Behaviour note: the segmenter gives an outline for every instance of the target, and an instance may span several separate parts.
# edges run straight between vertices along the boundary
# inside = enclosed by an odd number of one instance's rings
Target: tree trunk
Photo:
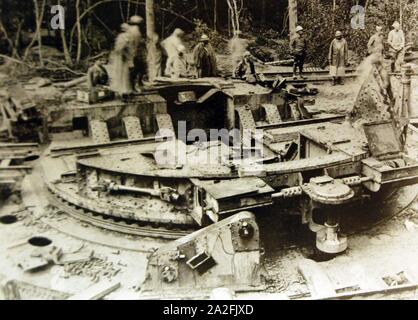
[[[24,57],[23,55],[23,60],[25,61],[31,49],[36,41],[38,41],[38,53],[40,61],[40,65],[43,66],[42,49],[42,35],[41,30],[44,12],[45,6],[45,0],[42,1],[42,4],[40,8],[37,1],[38,0],[33,0],[34,5],[34,9],[36,24],[36,29],[35,34],[30,43],[25,50]]]
[[[154,0],[146,0],[146,21],[147,47],[149,59],[148,60],[148,70],[149,80],[153,82],[155,73],[156,75],[155,64],[155,58],[157,54],[156,52],[156,44],[154,43],[155,39],[154,35],[155,33],[155,17],[154,4]]]
[[[399,17],[401,26],[403,26],[403,1],[401,0],[399,0]]]
[[[298,23],[297,6],[297,0],[289,0],[288,8],[289,12],[289,30],[290,34],[296,33],[295,32],[295,30]]]
[[[214,30],[216,33],[217,29],[217,23],[218,19],[217,12],[217,7],[218,3],[217,0],[214,0],[214,8],[213,15],[214,13],[213,20]]]
[[[36,7],[35,11],[37,16],[37,20],[36,22],[37,28],[38,48],[38,53],[41,67],[43,67],[44,66],[42,52],[42,22],[44,13],[45,5],[45,0],[42,3],[41,7],[39,9],[37,2],[37,0],[34,0]]]
[[[236,31],[240,30],[239,21],[239,14],[238,12],[236,0],[227,0],[227,2],[229,10],[229,15],[232,27],[233,35]]]
[[[80,17],[80,0],[76,0],[76,16],[77,36],[77,49],[76,60],[76,64],[79,64],[81,58],[82,40],[82,35]]]
[[[67,65],[72,65],[72,60],[70,52],[68,48],[67,41],[65,33],[65,28],[59,30],[62,44],[65,61]],[[58,1],[58,5],[61,5],[61,1],[59,0]]]
[[[19,49],[21,44],[21,36],[22,28],[24,21],[23,19],[19,21],[17,30],[16,32],[14,45],[12,51],[13,49],[12,57],[17,57],[17,59],[20,55]]]

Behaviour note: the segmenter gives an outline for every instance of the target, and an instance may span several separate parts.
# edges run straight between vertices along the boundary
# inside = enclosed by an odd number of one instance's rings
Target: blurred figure
[[[130,71],[134,65],[133,58],[134,47],[132,43],[131,36],[128,31],[130,26],[126,24],[121,24],[121,33],[116,37],[114,48],[110,56],[110,89],[115,92],[122,96],[127,95],[132,93],[132,84],[130,75]]]
[[[178,53],[178,49],[182,44],[183,46],[183,41],[184,31],[178,28],[174,30],[174,31],[169,37],[162,41],[161,45],[164,50],[163,51],[163,62],[162,60],[164,71],[164,75],[169,76],[170,76],[169,70],[167,68],[171,62],[170,60],[174,59],[177,55]]]
[[[297,25],[296,30],[296,34],[292,38],[290,42],[290,48],[294,58],[293,77],[297,80],[297,69],[299,69],[299,74],[302,79],[306,79],[303,75],[303,70],[306,57],[307,53],[307,41],[303,34],[303,27]]]
[[[209,41],[209,37],[205,34],[201,36],[200,42],[196,46],[193,52],[194,61],[194,65],[196,69],[198,78],[209,77],[216,77],[217,73],[216,57],[213,49]]]
[[[388,37],[389,53],[391,57],[391,71],[394,72],[399,69],[398,65],[399,61],[398,61],[401,54],[405,46],[405,36],[400,24],[397,20],[393,25],[393,30],[389,33]]]
[[[234,72],[234,77],[237,78],[247,81],[247,82],[252,84],[256,83],[258,79],[255,66],[255,62],[258,62],[264,64],[264,63],[255,57],[248,51],[246,51],[241,59]]]
[[[177,49],[177,54],[174,58],[170,60],[170,64],[168,65],[168,69],[170,73],[170,77],[174,79],[184,78],[188,78],[190,75],[190,66],[185,55],[186,53],[186,48],[182,45],[180,45]]]
[[[348,48],[347,41],[343,37],[342,31],[336,31],[335,38],[332,42],[330,46],[328,58],[330,67],[330,74],[333,78],[333,85],[340,84],[344,84],[343,78],[345,75],[345,68],[348,61]]]
[[[137,85],[142,86],[143,84],[143,78],[147,71],[147,63],[146,52],[147,54],[146,46],[146,42],[141,33],[139,26],[143,23],[144,19],[139,16],[132,16],[129,20],[128,25],[129,23],[128,33],[130,37],[131,46],[133,59],[133,64],[130,69],[130,79],[133,92],[137,91]]]
[[[383,32],[383,27],[381,26],[376,26],[376,32],[370,39],[367,46],[369,55],[374,54],[374,53],[379,54],[383,56],[384,51]]]
[[[153,81],[157,78],[162,76],[162,50],[163,50],[159,42],[159,36],[156,32],[151,36],[153,37],[147,41],[149,41],[148,46],[148,53],[147,57],[148,65],[148,69],[149,81]]]
[[[237,30],[236,32],[235,30],[234,36],[229,43],[229,51],[231,55],[232,71],[233,75],[234,74],[238,66],[241,62],[247,50],[248,46],[248,41],[245,39],[241,38],[241,31]]]

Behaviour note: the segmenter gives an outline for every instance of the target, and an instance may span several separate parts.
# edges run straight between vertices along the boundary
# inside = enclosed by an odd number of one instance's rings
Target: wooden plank
[[[275,175],[281,173],[296,173],[302,171],[307,171],[311,170],[322,169],[334,166],[348,163],[352,162],[352,158],[348,155],[341,153],[335,153],[333,154],[315,158],[310,158],[281,163],[263,164],[263,171],[268,175]]]
[[[111,282],[102,282],[94,285],[81,292],[74,295],[68,298],[67,300],[98,300],[104,298],[105,296],[118,289],[121,285],[119,281],[113,281]]]
[[[257,126],[258,129],[278,129],[283,128],[300,126],[314,124],[318,124],[333,121],[343,121],[345,117],[346,116],[336,115],[333,115],[329,116],[325,116],[321,118],[306,119],[302,120],[292,121],[288,121],[276,124],[270,125],[272,124]]]
[[[0,165],[0,171],[14,170],[31,171],[32,169],[32,167],[31,166],[21,165],[17,165],[19,166],[15,166],[1,167]]]
[[[0,144],[0,148],[5,148],[3,147],[12,148],[29,148],[33,147],[34,148],[38,148],[39,146],[39,144],[37,143],[25,143],[21,142],[17,143],[9,142],[1,142]]]
[[[416,297],[415,293],[418,289],[418,284],[408,284],[404,285],[396,286],[382,289],[370,290],[363,290],[345,293],[339,294],[334,295],[320,298],[319,300],[340,300],[357,298],[362,297],[368,297],[376,295],[380,295],[384,298],[388,299],[388,296],[392,294],[398,294],[410,291],[412,295],[412,292]]]
[[[298,268],[299,271],[306,281],[310,290],[312,297],[317,298],[323,298],[337,295],[336,292],[330,280],[319,264],[312,260],[308,259],[304,259],[299,263]]]
[[[13,159],[2,159],[4,160],[0,160],[0,166],[1,168],[5,168],[9,167],[12,160]]]

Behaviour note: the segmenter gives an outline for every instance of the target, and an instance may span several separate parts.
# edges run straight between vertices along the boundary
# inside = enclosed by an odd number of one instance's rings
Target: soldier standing
[[[143,82],[143,78],[146,73],[147,68],[146,57],[146,42],[142,35],[139,27],[144,21],[142,17],[138,16],[132,16],[127,24],[129,24],[128,33],[130,36],[131,47],[133,58],[133,64],[130,69],[130,78],[132,89],[133,91],[137,91],[137,85],[142,86]]]
[[[170,76],[170,71],[169,73],[168,67],[171,63],[171,61],[169,61],[173,59],[177,56],[178,52],[178,49],[183,43],[182,37],[184,36],[184,31],[178,28],[174,30],[174,31],[169,37],[162,41],[161,45],[163,48],[163,62],[162,60],[164,75],[169,76]]]
[[[347,41],[343,37],[342,31],[336,31],[335,38],[332,42],[330,46],[328,59],[330,67],[330,74],[333,78],[333,85],[340,84],[344,84],[342,77],[346,76],[345,75],[345,70],[346,64],[348,60],[348,48]]]
[[[193,53],[194,61],[194,65],[196,68],[198,78],[209,77],[214,77],[217,75],[217,71],[216,58],[214,50],[209,42],[209,37],[204,34],[201,37],[199,44],[195,48]]]
[[[129,26],[126,24],[122,24],[121,29],[122,32],[118,35],[115,41],[115,45],[113,50],[110,56],[110,89],[115,92],[122,96],[132,93],[132,84],[130,80],[130,69],[134,67],[133,58],[133,46],[130,34],[128,32]]]
[[[168,67],[168,69],[170,73],[170,77],[174,79],[184,78],[188,78],[190,74],[190,68],[189,64],[185,55],[186,51],[186,48],[182,45],[181,45],[177,48],[178,53],[174,58],[170,60],[170,64]]]
[[[290,44],[290,48],[294,58],[293,75],[294,79],[297,79],[297,70],[299,67],[299,74],[302,79],[306,79],[303,75],[303,69],[307,53],[307,42],[303,34],[303,28],[300,26],[296,26],[296,34],[292,38]]]
[[[241,62],[247,49],[248,45],[248,41],[245,39],[241,38],[241,31],[237,30],[236,32],[235,30],[234,36],[231,40],[229,44],[229,48],[231,56],[232,70],[233,74],[234,74],[238,66]]]
[[[405,36],[400,24],[397,20],[393,25],[394,30],[390,31],[388,38],[389,50],[392,62],[391,63],[391,68],[392,72],[396,71],[399,58],[405,46]]]
[[[159,42],[159,37],[157,33],[152,34],[152,38],[148,40],[149,42],[149,48],[147,58],[149,65],[150,66],[148,71],[149,79],[152,81],[156,79],[157,78],[162,76],[162,52],[163,50]]]

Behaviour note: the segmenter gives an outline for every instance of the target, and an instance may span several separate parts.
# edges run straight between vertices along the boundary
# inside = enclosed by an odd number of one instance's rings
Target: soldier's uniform
[[[304,36],[300,33],[304,29],[300,26],[299,25],[296,29],[296,33],[292,38],[290,43],[290,47],[293,55],[294,55],[294,77],[296,77],[297,68],[298,70],[299,68],[299,73],[302,78],[304,78],[303,75],[303,69],[305,61],[307,54],[307,41]]]

